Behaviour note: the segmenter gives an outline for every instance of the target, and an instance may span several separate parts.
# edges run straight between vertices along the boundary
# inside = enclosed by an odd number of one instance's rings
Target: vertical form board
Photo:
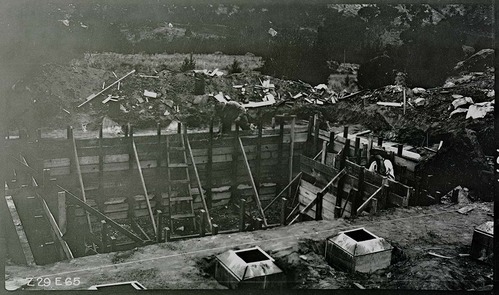
[[[260,119],[258,123],[258,134],[257,138],[256,155],[256,160],[255,179],[255,183],[258,191],[260,191],[261,175],[261,161],[262,157],[261,152],[262,144],[261,146],[262,136],[262,131],[263,126],[262,124],[262,120]]]
[[[319,137],[320,125],[319,118],[318,114],[315,114],[314,117],[314,137],[313,146],[313,150],[312,154],[315,155],[318,151],[319,141]]]
[[[313,141],[312,134],[313,136],[314,120],[314,116],[310,116],[308,122],[307,134],[306,145],[306,151],[305,155],[309,156],[313,156],[315,152],[311,151],[311,144]]]
[[[206,182],[206,194],[207,200],[206,198],[208,208],[212,208],[212,199],[213,201],[212,192],[212,186],[213,188],[212,179],[212,173],[213,151],[213,131],[214,123],[213,118],[210,122],[209,130],[208,147],[207,154],[208,156],[206,168],[206,176],[205,174]]]
[[[235,131],[234,134],[235,134],[233,142],[232,166],[232,170],[231,191],[231,198],[235,199],[236,198],[238,182],[237,179],[238,173],[239,151],[240,147],[239,146],[239,127],[236,123]]]
[[[360,151],[360,139],[361,138],[357,137],[355,139],[354,151],[355,157],[355,163],[360,165],[360,160],[361,156]]]
[[[290,134],[290,149],[289,168],[289,173],[288,182],[292,182],[291,181],[293,177],[293,162],[294,154],[295,134],[295,130],[296,118],[294,115],[292,118]]]
[[[282,167],[283,146],[284,132],[284,123],[281,119],[279,129],[278,157],[277,163],[277,169],[274,169],[274,176],[278,184],[277,190],[279,191],[284,185],[285,181],[285,179],[280,172]]]

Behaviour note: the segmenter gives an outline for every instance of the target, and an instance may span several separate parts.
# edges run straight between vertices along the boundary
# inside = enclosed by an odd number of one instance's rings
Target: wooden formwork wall
[[[113,138],[75,139],[82,176],[89,205],[100,210],[112,219],[123,219],[127,217],[128,205],[126,199],[131,196],[136,199],[135,216],[146,216],[148,212],[136,163],[133,156],[132,137]],[[212,144],[211,170],[208,171],[208,155],[210,139],[210,133],[192,133],[188,136],[203,188],[209,187],[207,181],[211,178],[212,206],[225,206],[231,197],[230,186],[234,184],[233,167],[237,164],[237,182],[239,193],[245,197],[253,194],[248,175],[243,163],[243,158],[239,155],[237,163],[233,160],[235,148],[239,153],[239,147],[234,145],[234,136],[230,135],[211,140]],[[271,200],[276,194],[276,185],[281,185],[289,179],[290,129],[284,129],[282,134],[277,130],[264,130],[260,141],[255,133],[240,133],[254,178],[260,185],[259,193],[262,203]],[[71,138],[40,138],[31,144],[25,139],[16,139],[8,140],[6,145],[8,154],[15,157],[22,153],[30,165],[40,172],[44,169],[50,169],[50,178],[55,178],[57,183],[77,196],[81,195]],[[179,134],[164,134],[153,136],[133,136],[137,149],[151,204],[154,207],[160,195],[163,205],[167,205],[167,195],[166,140],[178,140]],[[299,172],[299,157],[302,152],[306,138],[306,127],[296,127],[295,131],[294,152],[294,171]],[[195,207],[202,208],[201,200],[195,195],[199,194],[191,165],[191,179],[195,201]],[[84,211],[80,209],[75,213],[83,221]],[[45,197],[49,199],[58,197],[55,193]],[[261,151],[258,163],[257,149],[258,144]],[[260,173],[256,174],[258,164]]]
[[[388,205],[404,207],[408,205],[410,197],[413,193],[413,189],[401,183],[384,178],[376,173],[365,170],[362,166],[356,164],[350,161],[346,161],[345,169],[347,173],[343,176],[344,184],[342,188],[342,199],[341,208],[345,210],[343,216],[351,216],[354,205],[352,201],[346,198],[352,189],[356,191],[359,187],[359,174],[363,173],[362,195],[357,201],[358,206],[366,200],[372,195],[384,184],[389,187],[385,202],[381,202],[377,203],[377,208],[381,209]],[[299,197],[300,205],[300,210],[306,207],[312,201],[316,198],[318,192],[335,176],[340,172],[339,168],[326,165],[302,155],[301,160],[301,172],[309,176],[309,181],[305,180],[301,180]],[[337,203],[336,200],[340,189],[337,181],[330,188],[323,198],[322,215],[324,219],[334,219],[335,208]],[[312,218],[316,217],[315,207],[313,207],[305,213]]]

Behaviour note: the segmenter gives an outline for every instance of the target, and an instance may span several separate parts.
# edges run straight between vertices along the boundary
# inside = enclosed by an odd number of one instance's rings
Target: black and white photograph
[[[0,250],[5,290],[23,293],[29,290],[101,290],[114,293],[159,290],[222,290],[281,293],[298,290],[379,291],[487,291],[492,294],[494,287],[494,198],[498,188],[499,149],[495,129],[495,2],[487,1],[468,3],[458,1],[346,3],[342,1],[254,0],[4,0],[0,5],[0,169],[2,178]]]

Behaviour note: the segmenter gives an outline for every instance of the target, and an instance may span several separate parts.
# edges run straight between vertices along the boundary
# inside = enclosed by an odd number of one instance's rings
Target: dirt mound
[[[454,68],[454,70],[459,72],[464,71],[470,72],[473,71],[477,72],[480,71],[485,71],[488,67],[493,67],[494,61],[494,49],[482,49],[465,60],[458,63]]]

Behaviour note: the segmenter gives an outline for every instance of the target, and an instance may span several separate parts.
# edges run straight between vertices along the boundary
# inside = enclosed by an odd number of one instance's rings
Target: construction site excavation
[[[5,5],[7,21],[28,26],[30,32],[18,41],[28,45],[16,54],[12,48],[0,52],[13,60],[4,66],[11,74],[2,93],[1,164],[4,194],[0,202],[6,290],[105,290],[110,292],[174,289],[328,289],[492,291],[494,283],[494,190],[497,149],[494,143],[494,91],[493,5],[369,4],[236,4],[135,1],[106,4],[92,0],[75,4],[60,0]],[[42,58],[37,52],[46,49],[55,50]],[[19,59],[30,58],[29,67]]]

